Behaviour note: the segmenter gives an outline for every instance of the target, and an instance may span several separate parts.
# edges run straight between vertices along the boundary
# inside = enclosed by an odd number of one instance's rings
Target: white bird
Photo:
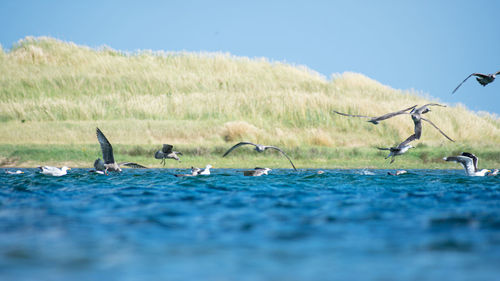
[[[404,174],[408,173],[407,172],[406,170],[398,170],[394,173],[390,172],[388,172],[388,175],[397,176]]]
[[[72,169],[64,165],[62,168],[60,168],[49,166],[41,166],[37,168],[41,169],[40,170],[40,173],[47,175],[56,176],[62,176],[67,174],[67,170],[68,170]]]
[[[476,79],[483,87],[490,83],[492,83],[495,79],[497,77],[495,76],[500,74],[500,71],[497,72],[493,74],[489,74],[473,73],[471,74],[453,90],[452,94],[456,92],[460,86],[472,76],[476,76]]]
[[[244,171],[243,170],[244,176],[257,176],[268,175],[268,172],[272,170],[268,168],[262,168],[256,167],[254,170]]]
[[[213,167],[209,164],[208,164],[203,171],[199,172],[199,175],[210,175],[210,168],[211,168]]]
[[[15,170],[17,171],[7,171],[4,173],[11,174],[23,174],[24,172],[20,170]]]
[[[478,158],[473,154],[467,152],[463,152],[462,154],[458,156],[454,156],[444,157],[443,160],[447,161],[451,161],[459,163],[464,167],[466,175],[471,176],[485,176],[485,174],[491,172],[490,170],[486,169],[478,170],[477,166],[478,162]]]
[[[99,128],[96,128],[96,133],[98,141],[99,141],[104,161],[104,166],[106,171],[113,171],[122,172],[120,166],[128,166],[132,168],[146,168],[146,167],[136,163],[130,162],[126,162],[116,163],[114,159],[113,151],[112,146],[104,135]]]
[[[293,163],[286,153],[279,148],[275,146],[269,146],[251,143],[252,142],[240,142],[229,149],[223,156],[224,157],[230,153],[234,149],[243,145],[251,145],[255,146],[255,150],[258,152],[263,152],[268,149],[273,149],[278,151],[284,155],[289,161],[294,169],[295,170],[297,170]]]

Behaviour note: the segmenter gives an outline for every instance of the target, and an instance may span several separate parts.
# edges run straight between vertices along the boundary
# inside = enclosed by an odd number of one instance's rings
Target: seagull
[[[24,172],[20,170],[15,170],[17,171],[5,171],[5,173],[10,174],[23,174]]]
[[[104,161],[104,166],[106,171],[113,171],[122,172],[120,166],[128,166],[132,168],[146,168],[146,167],[136,163],[130,162],[126,162],[116,163],[114,159],[113,151],[112,146],[100,129],[96,127],[96,135],[101,147],[102,154]]]
[[[243,170],[244,176],[255,176],[268,175],[268,172],[272,170],[268,168],[262,168],[256,167],[254,170],[244,171]]]
[[[464,80],[453,90],[452,94],[456,92],[461,85],[472,76],[476,76],[476,79],[483,87],[490,83],[492,83],[495,79],[497,77],[495,76],[500,74],[500,71],[497,72],[493,74],[489,74],[473,73],[471,74]]]
[[[334,112],[340,115],[354,117],[369,118],[371,119],[366,122],[370,122],[376,125],[379,124],[379,121],[382,121],[398,115],[404,114],[408,114],[407,111],[412,110],[418,105],[414,105],[414,106],[407,108],[406,109],[390,113],[385,114],[377,117],[366,116],[360,115],[353,115],[339,112],[334,110],[333,112]]]
[[[201,170],[200,168],[192,167],[191,168],[191,174],[176,174],[173,176],[178,177],[190,177],[199,175]]]
[[[269,146],[251,143],[252,142],[240,142],[229,149],[223,156],[224,157],[230,153],[231,151],[240,146],[245,145],[251,145],[255,146],[255,150],[258,152],[262,152],[268,149],[272,149],[276,150],[280,152],[288,159],[295,171],[297,170],[293,163],[286,153],[284,152],[279,148],[275,146]]]
[[[499,169],[493,169],[489,174],[488,172],[488,176],[497,176],[499,172]]]
[[[165,164],[165,159],[174,159],[178,161],[180,160],[178,156],[183,154],[181,152],[173,151],[173,146],[169,144],[163,144],[163,145],[162,149],[157,151],[154,156],[156,159],[160,159],[162,160],[161,162],[164,166]]]
[[[394,173],[389,172],[386,174],[394,176],[398,176],[404,174],[408,173],[407,172],[406,170],[398,170]]]
[[[478,159],[475,155],[467,152],[463,152],[462,154],[458,156],[454,156],[444,157],[443,160],[448,161],[458,162],[459,163],[464,167],[466,175],[471,176],[485,176],[485,174],[491,172],[490,170],[484,169],[483,169],[479,171],[477,167]]]
[[[431,121],[427,119],[422,117],[421,114],[425,114],[432,110],[427,107],[432,106],[437,106],[446,107],[445,105],[441,105],[436,103],[429,103],[417,108],[415,108],[409,113],[413,121],[415,126],[414,129],[414,134],[416,138],[416,139],[420,139],[421,134],[422,130],[422,125],[421,120],[423,120],[427,122],[433,126],[435,128],[444,136],[451,141],[454,142],[454,140],[449,137],[439,128]]]
[[[409,144],[410,142],[415,140],[417,139],[415,135],[416,134],[413,134],[404,141],[397,146],[398,147],[382,148],[378,147],[379,150],[389,150],[390,152],[387,157],[384,158],[387,159],[390,157],[392,157],[390,164],[391,164],[395,161],[395,157],[403,154],[407,152],[410,148],[414,148],[413,146]]]
[[[208,164],[203,171],[199,172],[199,175],[210,175],[210,168],[211,168],[213,167],[209,164]]]
[[[62,176],[67,174],[67,170],[70,170],[71,168],[64,166],[61,168],[60,169],[56,167],[48,166],[42,166],[38,167],[40,169],[40,173],[47,175],[56,176]]]

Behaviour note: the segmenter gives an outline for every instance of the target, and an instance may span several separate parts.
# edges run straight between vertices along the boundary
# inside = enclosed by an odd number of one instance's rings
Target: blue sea
[[[500,177],[466,177],[463,170],[411,170],[402,176],[389,176],[386,170],[325,170],[321,175],[315,170],[272,170],[268,176],[244,177],[238,169],[213,169],[210,176],[176,178],[172,174],[189,172],[181,169],[129,169],[107,176],[90,173],[85,169],[71,169],[66,176],[54,177],[39,174],[36,169],[23,169],[24,174],[10,175],[0,168],[0,280],[270,280],[500,280]]]

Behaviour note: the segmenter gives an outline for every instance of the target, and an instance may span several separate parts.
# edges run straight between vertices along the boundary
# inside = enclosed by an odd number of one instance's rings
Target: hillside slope
[[[252,59],[220,53],[184,53],[141,51],[134,53],[116,51],[106,47],[95,49],[46,37],[34,38],[29,37],[19,41],[10,51],[0,50],[0,144],[96,144],[95,127],[99,126],[115,143],[129,145],[175,143],[195,146],[226,145],[242,140],[279,145],[289,148],[302,146],[335,147],[369,147],[394,145],[413,133],[413,124],[410,117],[405,115],[390,119],[376,126],[358,118],[349,118],[332,114],[332,110],[375,116],[417,104],[421,105],[435,100],[425,98],[419,93],[392,89],[360,74],[346,73],[335,75],[329,80],[305,67],[270,61],[263,58]],[[461,105],[453,105],[446,108],[436,107],[426,116],[458,142],[454,145],[425,123],[420,144],[432,147],[466,145],[475,147],[496,146],[500,141],[500,120],[496,116],[471,112]]]

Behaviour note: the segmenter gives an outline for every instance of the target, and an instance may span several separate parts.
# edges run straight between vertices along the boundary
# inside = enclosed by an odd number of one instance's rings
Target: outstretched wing
[[[440,129],[432,122],[429,120],[424,118],[420,118],[423,120],[427,122],[433,126],[435,128],[444,136],[448,139],[453,142],[455,142],[454,140],[449,137]]]
[[[257,146],[256,144],[249,142],[241,142],[237,144],[232,147],[226,152],[224,153],[223,157],[224,157],[230,153],[231,151],[240,146],[245,145],[250,145]]]
[[[473,161],[473,163],[475,171],[478,171],[478,159],[474,154],[466,152],[464,152],[463,151],[462,156],[465,156],[471,158]]]
[[[475,167],[474,169],[473,159],[469,157],[465,156],[452,156],[448,157],[445,157],[444,160],[447,161],[451,161],[461,163],[464,168],[466,171],[466,173],[470,175],[475,173]]]
[[[398,145],[398,148],[400,148],[407,145],[409,143],[415,140],[418,140],[417,136],[415,135],[417,134],[414,134],[408,137],[408,138]]]
[[[473,73],[471,74],[466,78],[453,90],[452,94],[454,94],[462,84],[466,81],[472,76],[479,76],[481,77],[488,76],[483,74],[477,73]]]
[[[333,112],[334,112],[340,115],[352,117],[370,118],[374,118],[375,117],[367,116],[359,115],[355,115],[343,113],[333,110]]]
[[[374,122],[385,120],[393,117],[399,115],[408,113],[406,112],[413,109],[418,105],[414,105],[414,106],[398,111],[390,113],[385,114],[377,117],[372,118],[371,122],[376,121]]]
[[[133,168],[137,168],[146,169],[147,167],[141,165],[136,163],[130,162],[122,162],[117,164],[120,166],[127,166]]]
[[[115,163],[112,146],[105,136],[98,127],[97,129],[96,127],[96,132],[97,138],[100,144],[103,157],[104,161],[106,164],[110,164]]]
[[[287,154],[279,148],[274,146],[266,146],[266,149],[274,149],[280,152],[288,159],[295,171],[297,170],[293,163]]]
[[[494,74],[496,75],[500,75],[500,71],[499,71]]]
[[[377,149],[382,150],[390,150],[392,149],[388,148],[377,147]]]

